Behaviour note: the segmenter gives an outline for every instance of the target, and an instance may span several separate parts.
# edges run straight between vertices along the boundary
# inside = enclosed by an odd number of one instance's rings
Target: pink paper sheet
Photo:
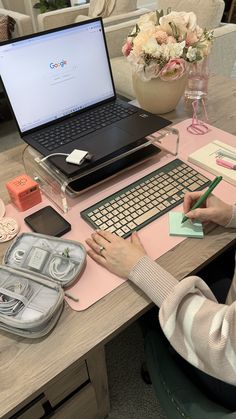
[[[62,215],[72,224],[72,231],[62,237],[79,241],[87,247],[85,240],[90,236],[93,231],[91,227],[80,217],[80,211],[108,196],[174,159],[173,155],[162,153],[158,154],[154,161],[147,162],[102,184],[80,196],[77,203],[71,208],[68,214]],[[79,303],[67,298],[66,299],[71,308],[78,311],[84,310],[109,293],[125,281],[112,274],[87,257],[87,265],[83,274],[76,284],[70,288],[70,294],[79,299]],[[148,254],[151,258],[156,259],[184,240],[185,238],[169,236],[168,219],[168,214],[164,215],[139,231],[139,236]],[[206,135],[194,135],[187,132],[186,128],[191,122],[190,118],[180,123],[175,125],[180,134],[180,141],[178,157],[187,163],[187,158],[189,154],[208,143],[214,140],[219,140],[234,146],[236,145],[236,137],[219,129],[209,126],[210,130]],[[19,223],[21,227],[20,232],[30,231],[23,220],[26,216],[46,205],[55,206],[45,197],[43,197],[43,202],[40,204],[23,213],[18,212],[11,204],[7,206],[6,215],[15,218]],[[214,193],[221,198],[230,203],[235,203],[235,187],[223,181],[219,185]],[[197,167],[198,171],[213,179],[213,175]],[[176,210],[181,210],[182,204]],[[192,163],[191,166],[197,168]]]

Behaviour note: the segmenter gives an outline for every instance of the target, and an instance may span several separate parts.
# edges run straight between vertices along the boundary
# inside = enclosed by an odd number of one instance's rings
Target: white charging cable
[[[44,162],[45,161],[49,158],[56,156],[69,156],[69,154],[67,153],[53,153],[51,154],[50,154],[46,156],[41,159],[40,158],[40,162]]]
[[[59,281],[63,281],[65,280],[68,282],[73,279],[76,274],[77,268],[77,264],[71,261],[69,253],[70,253],[70,248],[66,247],[61,254],[57,254],[53,255],[49,262],[48,267],[48,272],[51,277]],[[27,267],[34,270],[38,271],[42,271],[42,269],[48,256],[48,251],[37,247],[34,247],[32,250],[30,259],[28,262]],[[25,249],[16,249],[13,254],[13,260],[16,264],[21,265],[25,254]]]
[[[23,278],[19,278],[15,279],[8,279],[7,284],[1,287],[0,288],[0,313],[9,316],[14,316],[18,314],[22,310],[24,306],[26,306],[33,293],[33,291],[27,279]]]
[[[80,165],[86,160],[90,160],[92,159],[92,155],[87,151],[75,149],[70,153],[53,153],[46,156],[41,159],[40,158],[40,162],[44,162],[45,161],[49,158],[57,156],[65,156],[66,158],[66,162],[78,165]]]
[[[25,250],[20,249],[16,249],[15,252],[14,251],[12,258],[13,256],[13,261],[17,264],[21,264],[23,258],[25,254]]]
[[[50,261],[48,269],[51,277],[62,282],[65,278],[68,282],[69,281],[75,276],[76,270],[76,264],[74,263],[68,258],[63,257],[59,255],[54,255]]]

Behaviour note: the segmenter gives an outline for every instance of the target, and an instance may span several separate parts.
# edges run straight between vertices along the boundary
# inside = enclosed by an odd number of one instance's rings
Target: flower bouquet
[[[209,54],[213,36],[213,31],[202,30],[197,24],[196,15],[192,12],[171,12],[164,15],[163,10],[148,13],[138,19],[137,23],[129,35],[122,49],[123,54],[126,56],[133,69],[143,81],[147,81],[153,78],[159,78],[164,81],[175,80],[181,77],[185,72],[189,63],[193,63],[201,60]]]
[[[136,95],[141,106],[145,109],[155,113],[164,113],[174,109],[183,93],[187,78],[187,71],[191,64],[201,61],[209,54],[213,38],[213,31],[203,30],[197,24],[196,15],[192,12],[172,12],[168,10],[165,16],[162,10],[148,13],[139,18],[136,24],[131,32],[122,48],[122,52],[132,66],[133,78],[133,84]],[[154,86],[153,80],[158,80],[164,83],[159,83],[157,90]],[[159,108],[158,106],[157,93],[161,99]],[[165,90],[164,84],[168,86],[168,93]],[[142,82],[145,82],[145,86],[142,86]],[[168,81],[172,83],[165,83]]]

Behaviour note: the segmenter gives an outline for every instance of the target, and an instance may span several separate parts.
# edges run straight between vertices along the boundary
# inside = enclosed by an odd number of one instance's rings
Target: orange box
[[[41,194],[38,183],[31,178],[27,174],[23,174],[6,183],[6,187],[8,191],[10,198],[12,202],[20,211],[24,211],[28,209],[41,202],[42,200]]]

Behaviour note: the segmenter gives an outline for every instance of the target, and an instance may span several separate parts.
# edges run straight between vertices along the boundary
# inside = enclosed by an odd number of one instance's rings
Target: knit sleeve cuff
[[[236,228],[236,205],[233,205],[232,208],[232,216],[230,220],[226,225],[225,227],[230,228]]]
[[[129,279],[141,289],[142,289],[149,298],[159,307],[160,307],[163,301],[169,294],[178,283],[176,279],[159,265],[147,256],[143,256],[136,264],[132,269],[129,275]]]

